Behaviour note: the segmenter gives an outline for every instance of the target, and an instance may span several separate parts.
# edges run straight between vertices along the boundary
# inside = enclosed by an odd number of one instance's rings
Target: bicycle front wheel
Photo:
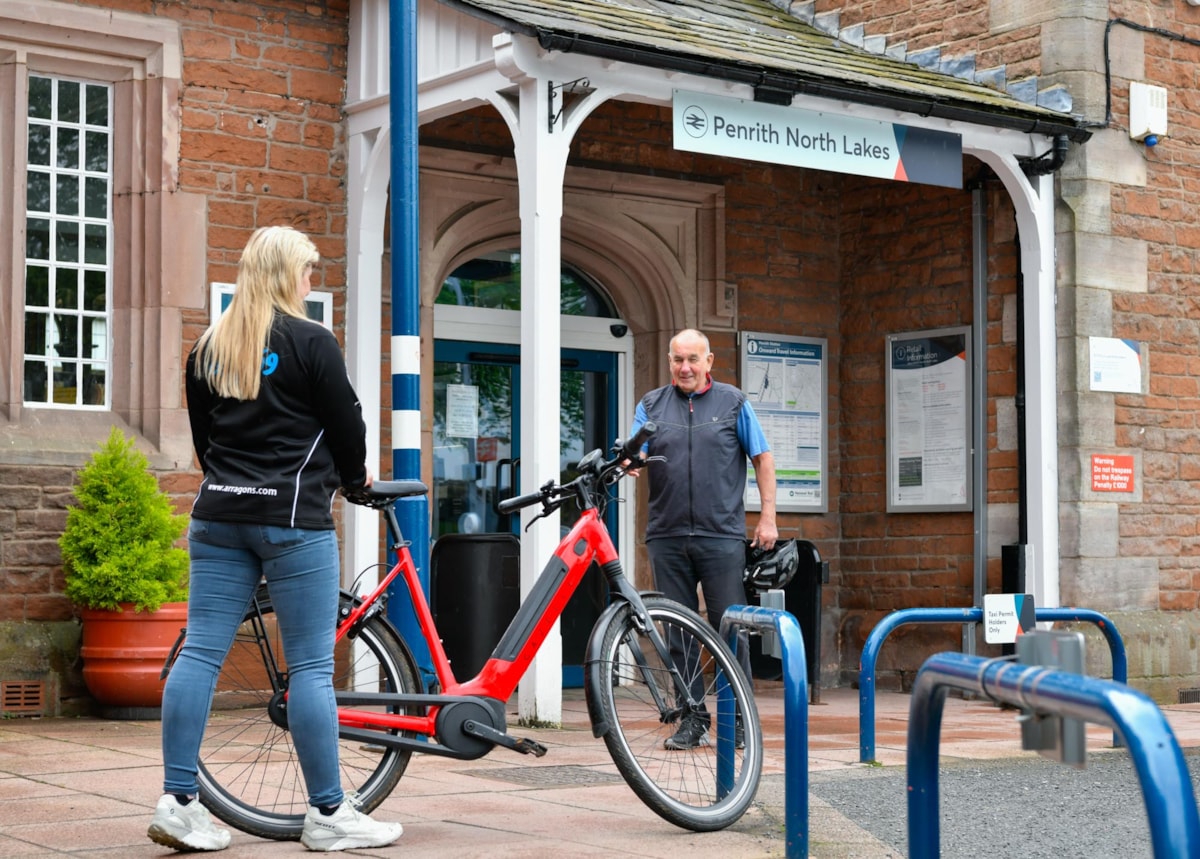
[[[759,720],[750,684],[728,646],[701,616],[679,604],[663,598],[648,597],[643,601],[662,642],[668,642],[672,655],[664,661],[649,637],[638,629],[629,609],[617,613],[602,635],[598,706],[609,728],[603,737],[615,764],[634,792],[655,812],[673,824],[696,832],[723,829],[739,819],[754,799],[761,773],[763,754]],[[692,710],[683,704],[670,669],[673,662],[700,708]],[[700,724],[688,732],[689,719]]]
[[[287,668],[274,610],[265,589],[261,590],[242,625],[220,674],[200,756],[199,777],[201,801],[213,814],[228,824],[253,835],[280,840],[299,839],[308,805],[306,788],[284,711],[280,710]],[[377,616],[367,621],[354,641],[342,640],[335,649],[334,688],[339,691],[419,693],[416,665],[407,647],[384,619]],[[407,767],[412,752],[344,740],[339,742],[339,763],[344,791],[356,794],[364,812],[370,812],[389,795]],[[340,604],[342,617],[352,605],[351,597],[343,594]],[[395,705],[386,711],[401,712]]]

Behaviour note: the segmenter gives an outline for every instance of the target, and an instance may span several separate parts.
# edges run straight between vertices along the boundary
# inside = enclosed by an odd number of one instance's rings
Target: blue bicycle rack
[[[806,657],[801,627],[794,616],[782,610],[756,606],[732,605],[722,615],[720,635],[728,642],[736,655],[740,645],[738,629],[774,630],[780,643],[784,685],[785,757],[785,812],[786,858],[795,859],[808,856],[808,745],[807,676]],[[719,762],[718,783],[728,785],[732,778],[732,763],[726,762],[723,769]],[[718,742],[732,742],[733,725],[718,724]],[[719,700],[719,713],[733,713],[732,701]],[[719,691],[719,696],[731,698],[727,685]],[[718,759],[729,760],[731,755],[720,755]]]
[[[884,641],[893,630],[904,624],[923,623],[978,623],[983,621],[983,608],[914,608],[895,611],[883,618],[872,630],[864,646],[860,661],[859,692],[860,763],[869,763],[875,759],[875,680],[878,657]],[[1104,615],[1092,610],[1076,608],[1035,608],[1035,620],[1041,622],[1077,621],[1093,623],[1100,629],[1109,644],[1113,666],[1113,681],[1124,684],[1127,680],[1127,658],[1124,643],[1114,624]],[[1121,738],[1114,732],[1114,746],[1121,746]]]
[[[940,856],[938,772],[940,729],[947,690],[951,687],[982,694],[1001,702],[1033,709],[1033,713],[1059,715],[1112,726],[1128,745],[1146,805],[1155,859],[1175,859],[1200,856],[1200,820],[1192,784],[1181,749],[1162,712],[1147,696],[1121,683],[1007,661],[944,652],[930,657],[918,672],[911,699],[907,743],[909,859]]]

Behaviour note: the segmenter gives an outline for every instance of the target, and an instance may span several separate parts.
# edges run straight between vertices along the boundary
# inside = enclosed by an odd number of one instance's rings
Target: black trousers
[[[646,544],[652,566],[656,588],[668,598],[694,610],[699,610],[699,593],[703,592],[707,620],[718,631],[723,614],[730,605],[745,604],[746,598],[742,577],[745,565],[745,541],[739,538],[688,537],[648,538]],[[671,640],[670,644],[676,665],[691,682],[692,693],[699,700],[704,700],[703,678],[694,662],[697,656],[694,648],[686,648],[682,642]],[[742,640],[738,650],[739,660],[747,678],[752,677],[744,631],[738,636]]]

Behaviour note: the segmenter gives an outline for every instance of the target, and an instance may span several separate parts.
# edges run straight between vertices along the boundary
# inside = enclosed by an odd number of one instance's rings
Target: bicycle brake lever
[[[526,533],[531,528],[533,523],[540,519],[544,518],[560,508],[563,502],[560,499],[555,501],[544,503],[542,511],[533,517],[526,526],[524,530]]]

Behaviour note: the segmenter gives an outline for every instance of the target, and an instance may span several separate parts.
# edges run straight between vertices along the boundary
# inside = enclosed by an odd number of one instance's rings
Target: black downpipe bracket
[[[1052,149],[1038,158],[1021,162],[1021,167],[1026,176],[1030,177],[1047,175],[1060,169],[1065,161],[1070,144],[1068,137],[1064,134],[1057,134],[1054,138]]]

